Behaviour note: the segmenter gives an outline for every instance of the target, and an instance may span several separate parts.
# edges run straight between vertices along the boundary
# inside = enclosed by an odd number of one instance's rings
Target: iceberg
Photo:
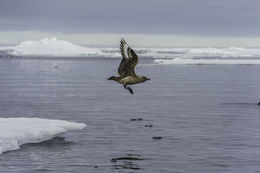
[[[8,47],[10,55],[21,56],[70,56],[90,56],[99,55],[103,53],[98,49],[94,48],[84,47],[62,40],[58,40],[58,39],[54,37],[52,38],[45,38],[38,41],[25,41],[16,46],[12,47]]]
[[[32,41],[25,41],[15,46],[4,47],[0,47],[0,56],[7,57],[17,56],[44,57],[88,57],[92,56],[99,57],[122,58],[120,49],[118,44],[113,47],[85,47],[74,44],[68,41],[57,39],[56,37],[50,38],[47,37],[40,40]],[[149,47],[145,48],[137,47],[132,47],[140,59],[143,58],[166,59],[172,59],[176,58],[185,59],[232,59],[235,61],[238,59],[260,59],[260,48],[236,47],[212,47],[190,48],[155,48]],[[231,61],[219,62],[222,63],[232,63]],[[243,64],[248,62],[242,61],[238,62]],[[211,61],[212,62],[215,64],[216,62]],[[253,61],[249,62],[252,63]]]
[[[31,143],[37,143],[48,140],[52,139],[58,135],[69,131],[80,130],[87,126],[83,123],[78,123],[61,120],[55,120],[35,118],[0,118],[0,155],[4,152],[14,150],[18,150],[22,144]]]

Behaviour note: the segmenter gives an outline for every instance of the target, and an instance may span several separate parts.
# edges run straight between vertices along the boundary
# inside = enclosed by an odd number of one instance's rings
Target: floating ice
[[[155,59],[154,61],[155,63],[167,65],[168,64],[185,65],[260,65],[260,59],[191,59],[179,58],[175,58],[173,59]]]
[[[169,49],[172,50],[167,52],[171,53],[171,55],[163,53],[167,51],[162,51],[161,55],[157,57],[154,61],[159,64],[188,64],[201,65],[206,64],[204,65],[215,64],[215,65],[219,64],[248,65],[259,65],[260,63],[260,49],[254,48],[241,48],[232,47],[228,48],[197,48],[175,49]]]
[[[209,47],[207,48],[134,48],[135,52],[137,53],[140,58],[143,57],[149,57],[159,59],[177,58],[175,57],[183,58],[239,58],[245,58],[243,57],[250,58],[260,58],[260,49],[258,48],[240,48],[236,47],[216,48]],[[105,56],[112,57],[121,57],[120,53],[119,48],[107,48],[105,49],[101,49]]]
[[[0,155],[4,152],[12,150],[16,150],[20,148],[20,145],[27,143],[36,143],[44,141],[49,140],[58,135],[70,131],[84,129],[86,125],[83,123],[77,123],[60,120],[54,120],[34,118],[0,118]]]
[[[55,38],[45,38],[38,41],[25,41],[18,45],[13,47],[9,47],[9,53],[16,56],[67,56],[87,56],[92,55],[90,56],[102,54],[100,53],[102,52],[98,49],[94,48],[82,47],[69,42],[68,41],[60,40],[54,37]]]
[[[236,47],[222,48],[214,48],[208,47],[210,48],[194,48],[189,50],[188,54],[195,56],[202,57],[221,57],[225,58],[240,57],[260,57],[260,49],[252,48],[240,48]]]
[[[179,60],[175,58],[186,59],[191,59],[193,61],[183,60],[182,63],[187,62],[197,63],[193,59],[211,59],[207,62],[218,64],[216,59],[234,59],[232,62],[228,60],[219,62],[222,63],[230,63],[234,62],[238,64],[247,64],[246,59],[256,59],[255,61],[250,61],[249,63],[257,62],[258,64],[258,59],[260,59],[260,48],[253,48],[231,47],[215,48],[217,47],[191,48],[140,48],[132,47],[139,57],[140,58],[169,59],[173,59],[172,62],[177,60]],[[76,56],[81,57],[87,57],[92,56],[122,58],[121,53],[118,44],[116,47],[96,48],[85,47],[79,46],[64,40],[59,40],[55,38],[45,38],[38,41],[26,41],[16,46],[10,47],[0,47],[0,56],[10,55],[21,56],[38,56],[47,57],[45,56],[74,57]],[[242,61],[237,59],[245,59]],[[168,60],[164,62],[169,62]]]

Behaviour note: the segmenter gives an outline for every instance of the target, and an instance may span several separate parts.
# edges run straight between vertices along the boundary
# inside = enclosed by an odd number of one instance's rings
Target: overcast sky
[[[205,37],[260,37],[260,0],[0,0],[0,32],[12,32],[29,31],[49,33],[70,34],[123,34],[125,35],[130,34],[175,35]]]

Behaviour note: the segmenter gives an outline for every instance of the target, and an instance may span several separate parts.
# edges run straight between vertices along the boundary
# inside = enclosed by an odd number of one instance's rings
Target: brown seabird
[[[123,38],[122,38],[120,42],[120,46],[121,54],[123,58],[118,68],[118,71],[119,77],[111,76],[113,77],[108,78],[108,80],[113,80],[123,85],[124,88],[129,90],[130,93],[133,94],[133,89],[127,86],[127,85],[131,85],[141,83],[147,81],[145,80],[150,80],[150,79],[144,76],[140,76],[136,75],[134,70],[136,65],[138,64],[138,57],[134,51],[131,48],[125,41]]]

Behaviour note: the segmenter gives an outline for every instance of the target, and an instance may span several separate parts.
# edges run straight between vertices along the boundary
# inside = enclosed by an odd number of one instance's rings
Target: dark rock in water
[[[115,169],[117,170],[122,169],[127,169],[136,170],[140,170],[142,169],[137,166],[139,165],[133,165],[131,164],[127,165],[129,164],[125,164],[123,165],[115,165]]]
[[[149,127],[150,128],[154,126],[152,125],[145,125],[145,127]]]
[[[98,166],[94,166],[94,168],[98,168]]]
[[[163,138],[159,136],[155,137],[151,137],[156,140],[161,140]]]
[[[111,162],[117,162],[119,160],[145,160],[143,158],[129,157],[118,157],[120,158],[115,158],[111,159]]]
[[[260,102],[258,102],[259,107],[260,106]]]
[[[117,162],[117,159],[116,158],[112,158],[111,161],[112,162]]]
[[[142,121],[144,119],[142,118],[133,118],[135,119],[131,119],[131,121]]]

